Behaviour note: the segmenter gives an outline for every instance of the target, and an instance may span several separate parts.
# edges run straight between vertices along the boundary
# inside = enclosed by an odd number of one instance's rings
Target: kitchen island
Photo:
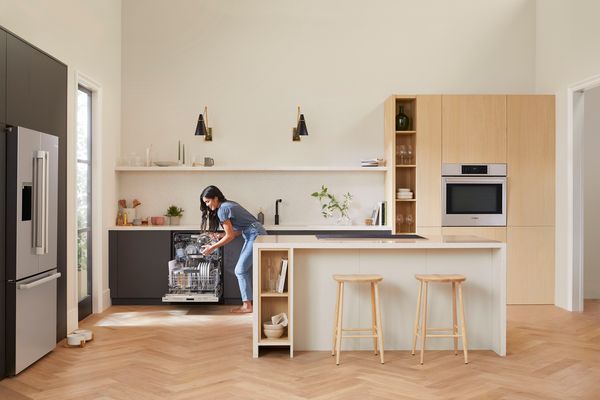
[[[253,356],[258,357],[260,349],[269,346],[286,346],[292,358],[295,351],[331,351],[336,291],[333,274],[379,274],[384,277],[380,285],[381,307],[385,350],[411,350],[418,286],[414,274],[461,274],[465,276],[464,292],[466,324],[470,350],[491,350],[502,356],[506,355],[506,244],[473,236],[431,236],[421,239],[340,238],[320,239],[311,235],[285,236],[259,236],[254,245],[253,288],[254,292],[253,335]],[[370,290],[366,285],[346,285],[343,319],[345,327],[368,327],[371,323]],[[437,327],[452,327],[451,296],[450,285],[430,284],[428,326]],[[282,311],[288,315],[289,324],[282,338],[267,338],[263,331],[263,323]],[[269,291],[269,279],[278,273],[283,260],[287,260],[287,270],[282,293]],[[372,339],[347,339],[342,342],[342,350],[372,350]],[[427,349],[453,349],[452,339],[428,339]]]

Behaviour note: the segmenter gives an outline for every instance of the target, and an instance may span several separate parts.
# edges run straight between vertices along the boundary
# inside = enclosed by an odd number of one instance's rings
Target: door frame
[[[102,152],[102,86],[96,81],[80,71],[75,71],[74,97],[76,100],[79,84],[92,91],[92,191],[94,198],[102,199],[102,173],[103,169]],[[92,210],[92,231],[91,236],[94,249],[92,253],[92,313],[100,313],[110,305],[105,303],[103,272],[102,264],[104,247],[102,231],[102,201],[98,200]],[[72,219],[73,241],[76,242],[77,224],[75,207],[73,207]],[[72,145],[71,159],[75,160],[76,145]],[[76,205],[76,190],[72,190],[72,203]],[[77,246],[73,246],[73,258],[77,261]],[[77,277],[77,263],[74,261],[73,275]],[[73,296],[77,297],[77,278],[75,279],[75,292]],[[74,114],[76,119],[77,103],[74,100]],[[73,169],[73,184],[75,184],[75,169]],[[73,140],[76,140],[76,134]]]
[[[568,86],[567,93],[567,189],[569,195],[567,203],[568,210],[567,215],[567,254],[568,258],[567,309],[571,311],[583,311],[584,303],[584,233],[583,162],[582,157],[584,128],[583,124],[584,106],[584,92],[600,86],[600,75],[596,75]]]

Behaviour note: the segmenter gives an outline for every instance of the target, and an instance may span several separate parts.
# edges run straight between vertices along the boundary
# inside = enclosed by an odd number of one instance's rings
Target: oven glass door
[[[506,178],[470,178],[444,177],[443,182],[443,226],[506,226]]]

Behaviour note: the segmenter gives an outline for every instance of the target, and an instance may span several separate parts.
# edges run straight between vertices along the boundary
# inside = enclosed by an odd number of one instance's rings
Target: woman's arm
[[[230,220],[227,220],[222,224],[225,232],[225,235],[216,243],[203,247],[202,254],[207,255],[211,253],[218,248],[221,247],[230,242],[242,233],[239,231],[235,231]]]

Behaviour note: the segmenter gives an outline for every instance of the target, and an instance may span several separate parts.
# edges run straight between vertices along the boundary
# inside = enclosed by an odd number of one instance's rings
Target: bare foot
[[[240,307],[231,309],[231,312],[234,313],[252,313],[253,311],[252,306],[249,307],[243,306]]]

